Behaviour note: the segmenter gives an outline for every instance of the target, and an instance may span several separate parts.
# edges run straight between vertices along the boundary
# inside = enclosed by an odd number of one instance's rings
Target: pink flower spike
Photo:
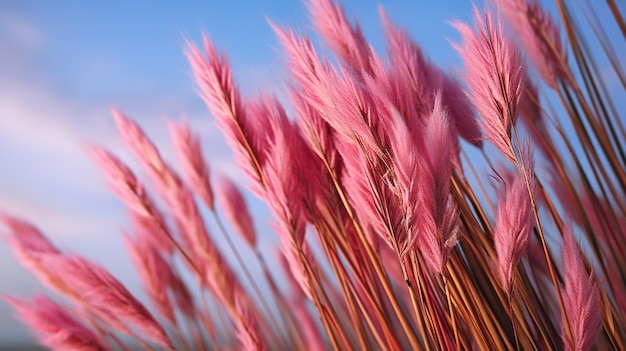
[[[174,273],[169,265],[155,246],[144,236],[139,236],[134,240],[125,234],[124,238],[127,248],[134,263],[138,270],[144,289],[153,305],[163,317],[165,317],[173,326],[175,323],[175,317],[174,310],[167,293],[167,289],[171,284]]]
[[[50,268],[65,278],[65,282],[74,291],[80,294],[87,307],[97,313],[104,315],[110,314],[126,322],[142,331],[147,338],[169,349],[174,348],[163,328],[143,305],[114,277],[104,268],[78,256],[53,256],[44,258],[42,262]]]
[[[576,241],[570,227],[563,232],[563,250],[562,254],[564,275],[563,303],[567,322],[563,321],[563,328],[569,326],[569,332],[565,329],[561,332],[566,351],[585,351],[590,350],[597,336],[601,326],[599,298],[599,292],[594,282],[593,273],[588,274]]]
[[[264,162],[262,149],[258,142],[263,139],[264,130],[257,130],[254,126],[238,89],[234,82],[230,65],[225,55],[220,55],[211,41],[204,35],[205,56],[195,45],[188,43],[187,56],[191,64],[195,80],[201,91],[201,95],[211,112],[215,117],[218,126],[224,135],[228,143],[237,155],[237,162],[244,171],[253,181],[254,190],[258,193],[265,186],[261,169]]]
[[[441,95],[437,94],[435,98],[434,109],[428,119],[424,135],[424,142],[427,158],[420,170],[420,178],[421,182],[419,198],[421,202],[420,215],[421,231],[419,244],[425,260],[431,270],[439,274],[443,271],[451,250],[458,243],[459,221],[459,216],[456,206],[450,195],[450,186],[452,171],[451,158],[452,154],[452,147],[450,126],[447,111],[443,108]]]
[[[91,156],[99,167],[104,173],[109,182],[110,188],[131,210],[143,216],[151,216],[144,200],[145,192],[143,187],[134,174],[120,159],[106,150],[98,147],[89,147],[88,150]]]
[[[16,242],[18,244],[26,250],[33,253],[59,253],[59,251],[45,236],[41,231],[29,223],[17,218],[0,212],[0,223],[3,223],[13,233],[12,237]]]
[[[67,309],[61,306],[44,295],[38,295],[29,303],[11,298],[5,298],[17,311],[18,316],[21,320],[38,334],[41,344],[53,350],[60,351],[102,351],[109,350],[104,341],[97,336],[93,331],[83,325],[68,312]]]
[[[349,140],[354,144],[361,143],[374,152],[382,155],[378,141],[388,125],[380,118],[377,104],[371,94],[361,82],[343,67],[338,70],[334,68],[325,60],[321,62],[315,51],[309,38],[303,38],[290,31],[274,26],[274,29],[278,36],[289,57],[289,67],[293,76],[300,87],[305,99],[336,132],[337,136]]]
[[[174,248],[172,241],[168,238],[167,227],[163,214],[159,211],[154,202],[148,195],[142,185],[131,170],[114,155],[103,149],[96,147],[90,147],[88,150],[92,157],[105,174],[111,189],[131,210],[134,221],[142,226],[144,230],[149,232],[149,235],[162,250],[171,253]]]
[[[516,159],[510,138],[511,128],[515,123],[525,87],[527,74],[524,61],[518,48],[508,39],[504,35],[500,21],[495,22],[490,12],[486,11],[484,19],[474,7],[475,33],[467,24],[458,22],[453,23],[454,27],[459,31],[462,37],[462,45],[454,45],[455,49],[459,52],[463,60],[465,68],[465,79],[469,89],[468,96],[476,108],[483,121],[482,126],[487,137],[509,161],[516,164]]]
[[[420,200],[420,193],[419,189],[421,184],[419,176],[420,164],[420,150],[424,150],[421,144],[422,134],[417,138],[411,134],[405,122],[396,112],[392,114],[394,125],[392,138],[392,142],[395,146],[393,157],[393,161],[397,180],[397,184],[394,190],[398,195],[398,199],[401,205],[401,209],[400,213],[404,213],[402,220],[394,239],[401,257],[404,257],[412,247],[418,237],[419,226]],[[416,139],[420,140],[419,144]]]
[[[534,0],[492,0],[509,25],[513,28],[521,42],[530,60],[534,65],[545,82],[553,89],[557,89],[557,79],[561,79],[570,85],[572,81],[567,64],[567,54],[566,49],[561,40],[559,28],[547,12],[542,9],[540,4]]]
[[[402,90],[411,90],[410,100],[413,107],[422,118],[430,114],[433,108],[434,98],[435,91],[441,89],[442,79],[442,75],[438,74],[438,68],[428,61],[422,50],[406,31],[393,25],[382,8],[379,11],[384,24],[384,30],[388,48],[388,55],[392,64],[389,70],[391,75],[394,71],[402,80],[407,82]]]
[[[461,137],[478,148],[482,148],[482,136],[480,127],[473,115],[473,109],[472,105],[463,91],[457,79],[440,69],[439,72],[442,76],[442,97],[443,103],[449,111],[450,120],[454,123],[454,128],[460,137]]]
[[[326,60],[322,61],[319,57],[310,38],[300,36],[292,30],[284,29],[270,22],[271,27],[277,35],[282,45],[288,60],[289,69],[298,86],[306,93],[306,89],[311,89],[321,84],[321,78],[320,76],[323,72],[331,70],[329,64]]]
[[[395,74],[400,82],[405,82],[397,90],[411,92],[410,96],[406,98],[421,117],[425,118],[431,113],[434,107],[435,95],[441,91],[443,104],[447,108],[456,138],[456,132],[464,139],[478,147],[482,147],[482,141],[480,129],[474,118],[471,105],[457,81],[434,64],[428,61],[422,50],[409,34],[393,25],[381,7],[380,12],[385,28],[385,34],[389,47],[389,57],[392,63],[389,68],[390,74]]]
[[[66,292],[63,286],[59,282],[58,276],[54,272],[49,270],[42,262],[43,257],[62,254],[45,236],[45,235],[32,225],[15,217],[0,213],[0,223],[2,223],[9,229],[9,233],[1,233],[4,238],[18,260],[22,265],[32,273],[45,285],[52,289],[62,293]]]
[[[290,121],[284,113],[272,114],[272,124],[274,139],[269,146],[267,162],[264,171],[267,186],[264,198],[278,222],[277,230],[280,236],[286,236],[293,240],[295,246],[301,246],[304,239],[306,220],[305,216],[307,193],[314,191],[318,186],[315,178],[306,178],[311,171],[308,159],[312,157],[296,125]]]
[[[241,344],[242,350],[253,351],[266,351],[268,348],[263,337],[259,331],[257,322],[250,313],[238,299],[236,302],[236,307],[239,318],[235,321],[236,333],[238,339]]]
[[[151,170],[157,173],[160,173],[164,167],[163,161],[156,147],[149,139],[139,125],[125,116],[120,111],[113,109],[112,112],[119,131],[122,137],[124,142],[141,162],[146,169]]]
[[[344,12],[340,5],[331,0],[308,0],[307,4],[317,31],[326,41],[334,52],[350,67],[359,75],[363,75],[367,73],[371,73],[370,60],[370,48],[358,24],[353,27],[348,21]]]
[[[254,248],[256,244],[256,234],[253,221],[244,198],[242,194],[235,184],[229,179],[225,177],[220,180],[219,185],[216,189],[218,195],[217,197],[223,214],[232,225],[237,232],[248,244],[252,248]]]
[[[170,122],[170,130],[174,145],[181,163],[183,173],[189,182],[191,187],[200,197],[212,212],[214,209],[214,200],[210,182],[209,169],[208,165],[203,157],[199,138],[191,132],[188,122],[185,120],[180,126]]]
[[[295,246],[292,240],[281,237],[281,244],[280,248],[282,257],[281,263],[283,266],[283,272],[287,275],[290,282],[296,282],[300,289],[296,289],[296,294],[302,292],[313,302],[315,293],[314,288],[311,284],[304,261],[301,256],[300,250],[304,250]],[[292,285],[295,290],[295,284],[292,284]],[[307,247],[305,243],[303,247]]]
[[[531,202],[526,185],[520,173],[516,171],[515,173],[505,172],[501,181],[502,186],[498,193],[498,198],[499,202],[496,217],[496,222],[494,234],[495,249],[498,257],[498,274],[503,290],[510,294],[511,286],[511,282],[514,272],[515,267],[526,249],[534,223],[534,219],[532,211]]]
[[[295,318],[300,324],[304,340],[308,351],[323,351],[328,350],[320,333],[314,319],[311,315],[307,308],[307,305],[298,299],[293,299],[290,302],[290,307],[293,312]]]

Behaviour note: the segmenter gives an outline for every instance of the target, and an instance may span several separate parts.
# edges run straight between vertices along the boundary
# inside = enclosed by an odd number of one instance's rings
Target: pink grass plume
[[[367,74],[371,72],[370,61],[370,48],[358,24],[352,26],[346,17],[345,13],[339,4],[331,0],[307,0],[306,2],[312,17],[313,22],[317,31],[325,40],[333,51],[350,67],[359,75]]]
[[[240,343],[242,350],[251,351],[264,351],[268,350],[264,337],[259,330],[257,321],[242,304],[237,301],[236,308],[240,318],[235,321],[236,335]]]
[[[419,150],[423,150],[423,146],[420,141],[424,137],[420,131],[417,138],[414,131],[412,136],[409,128],[397,112],[393,114],[394,118],[394,125],[392,138],[395,149],[393,154],[394,172],[397,183],[394,189],[401,207],[401,213],[404,213],[396,234],[395,239],[399,256],[404,257],[413,246],[418,237],[419,229],[418,223],[421,210],[420,192],[419,190],[421,183],[419,178],[420,164],[421,159]]]
[[[560,79],[567,83],[571,84],[572,80],[567,65],[566,49],[561,40],[559,28],[549,14],[542,9],[540,4],[534,0],[492,0],[509,25],[513,28],[517,36],[521,42],[529,59],[534,65],[545,82],[553,89],[557,89],[557,80]]]
[[[454,44],[455,49],[461,54],[465,68],[465,79],[469,88],[468,95],[483,121],[482,126],[487,137],[508,160],[516,165],[516,159],[510,139],[511,128],[515,123],[518,113],[527,75],[525,63],[518,48],[505,36],[500,21],[494,19],[492,14],[486,10],[484,19],[474,7],[474,23],[477,31],[472,30],[467,24],[458,22],[453,23],[454,27],[460,32],[462,39],[462,45]]]
[[[131,239],[129,235],[124,236],[128,251],[137,269],[144,288],[152,304],[160,314],[173,324],[175,323],[174,307],[170,301],[168,294],[168,288],[171,284],[174,275],[171,268],[157,248],[144,236],[139,236],[135,239]]]
[[[140,222],[151,233],[150,237],[160,248],[166,252],[171,253],[174,249],[172,241],[167,236],[167,226],[163,216],[152,199],[146,191],[143,185],[137,178],[131,169],[113,154],[99,147],[89,147],[88,150],[91,156],[99,167],[103,172],[108,181],[110,189],[128,206],[136,218],[134,220]]]
[[[211,41],[204,35],[204,42],[205,56],[194,44],[188,43],[187,56],[191,64],[195,80],[201,91],[201,96],[216,119],[217,123],[228,143],[237,155],[237,162],[246,174],[253,180],[252,184],[255,192],[260,193],[265,185],[261,169],[264,162],[264,152],[260,143],[263,138],[263,130],[255,127],[239,91],[234,82],[229,61],[225,55],[220,55]]]
[[[305,99],[334,130],[338,136],[356,144],[358,140],[368,148],[377,153],[382,154],[378,141],[380,134],[385,132],[388,126],[381,120],[377,110],[375,100],[359,79],[343,66],[338,69],[332,67],[327,60],[320,60],[309,38],[299,36],[291,30],[283,30],[277,26],[273,26],[288,56],[290,72],[298,84]]]
[[[238,187],[228,178],[224,177],[219,182],[218,186],[216,189],[218,202],[223,213],[226,218],[233,226],[236,231],[246,242],[252,248],[254,248],[256,244],[256,233],[253,221],[244,198]]]
[[[157,149],[138,125],[119,114],[117,118],[119,127],[125,142],[131,149],[153,181],[157,190],[165,202],[175,220],[178,230],[178,237],[182,242],[178,246],[185,257],[185,261],[197,276],[202,284],[211,289],[221,302],[229,307],[228,311],[233,314],[236,295],[244,295],[234,273],[213,242],[194,198],[194,193],[183,182],[180,177],[160,156]],[[204,181],[208,181],[205,177]]]
[[[228,121],[237,124],[245,115],[239,91],[236,87],[233,79],[230,65],[225,55],[220,55],[215,47],[208,37],[203,36],[206,56],[202,55],[199,49],[189,42],[187,55],[192,67],[194,76],[201,90],[202,96],[213,114],[215,114],[219,121]]]
[[[210,210],[214,211],[214,204],[213,193],[210,182],[209,168],[203,156],[199,138],[191,132],[188,122],[184,121],[180,126],[173,123],[170,124],[170,131],[174,144],[174,146],[180,161],[183,173],[194,191],[202,200]]]
[[[192,190],[185,185],[179,175],[162,158],[157,148],[141,128],[133,121],[118,113],[115,118],[125,143],[131,150],[152,180],[158,193],[165,202],[174,216],[179,227],[180,233],[179,237],[184,242],[183,247],[190,252],[193,258],[198,258],[204,255],[212,255],[215,250],[194,198]],[[203,177],[200,181],[204,187],[208,187],[206,191],[210,192],[210,187],[208,183],[208,172],[204,172]],[[160,223],[159,228],[165,228],[165,223]],[[210,197],[211,205],[213,194],[204,194]],[[171,233],[165,235],[172,237]],[[191,263],[188,259],[187,263]]]
[[[294,89],[290,89],[290,95],[298,122],[299,128],[302,132],[303,137],[309,145],[312,151],[321,159],[326,159],[331,167],[338,172],[341,170],[341,158],[337,151],[334,139],[334,133],[332,129],[324,119],[319,115],[318,111],[309,104],[298,90]]]
[[[328,349],[326,346],[313,317],[309,311],[305,303],[296,299],[292,299],[290,302],[290,307],[296,320],[300,323],[304,341],[308,350],[313,351],[323,351]]]
[[[421,118],[428,118],[434,107],[436,94],[441,94],[443,103],[448,111],[453,132],[478,147],[482,146],[481,131],[473,116],[472,107],[457,80],[429,61],[417,43],[403,30],[393,25],[381,7],[380,13],[384,23],[385,34],[389,49],[389,58],[392,63],[388,69],[390,75],[396,75],[398,81],[394,84],[400,92],[411,93],[408,97],[405,96],[406,103],[410,104]]]
[[[11,237],[16,241],[16,243],[23,247],[27,250],[34,253],[59,253],[59,251],[45,236],[41,231],[31,224],[20,219],[0,212],[0,223],[3,223],[12,233]]]
[[[39,256],[43,254],[60,254],[60,252],[48,239],[41,231],[31,224],[15,217],[6,214],[0,213],[0,221],[9,231],[9,233],[2,233],[5,239],[20,262],[28,269],[40,275],[46,275],[44,267],[42,267],[39,261]]]
[[[91,330],[85,326],[68,312],[68,310],[44,295],[37,295],[32,301],[28,302],[11,298],[5,298],[16,310],[19,318],[27,325],[38,334],[41,344],[55,351],[101,351],[110,350],[106,343]]]
[[[103,315],[110,314],[138,329],[149,339],[171,350],[173,346],[162,326],[157,322],[149,311],[113,276],[104,268],[78,256],[51,256],[45,258],[44,262],[49,268],[65,278],[65,283],[78,293],[88,309]]]
[[[593,274],[587,273],[579,248],[571,228],[567,228],[563,234],[563,248],[562,255],[564,274],[563,302],[567,321],[563,323],[563,328],[569,327],[569,331],[565,329],[561,332],[566,351],[586,351],[590,350],[597,336],[601,326],[599,298],[599,292],[597,286],[595,286]]]
[[[419,198],[422,203],[420,210],[420,217],[421,229],[419,245],[425,260],[431,270],[437,273],[442,273],[450,252],[458,242],[459,222],[459,216],[455,202],[451,199],[450,188],[452,169],[451,157],[452,153],[452,147],[450,127],[447,112],[442,106],[441,95],[436,95],[434,108],[427,122],[424,137],[424,145],[427,157],[420,170],[420,193]]]
[[[116,124],[124,142],[136,156],[140,155],[143,157],[138,157],[145,165],[145,167],[153,170],[153,172],[160,173],[164,165],[163,161],[155,145],[150,140],[138,124],[127,117],[119,110],[113,109],[112,112]]]
[[[480,127],[473,115],[474,111],[471,103],[464,92],[458,79],[439,68],[439,72],[442,76],[442,85],[441,89],[443,102],[449,112],[450,119],[453,124],[455,132],[461,137],[478,148],[482,148],[482,135]]]
[[[0,224],[3,224],[9,232],[5,233],[0,233],[4,238],[16,257],[22,265],[37,277],[41,283],[53,290],[63,294],[67,293],[71,293],[60,278],[57,273],[49,269],[43,261],[44,258],[50,256],[61,256],[62,252],[52,244],[46,236],[37,228],[33,225],[20,219],[6,214],[0,213]]]
[[[276,218],[280,227],[278,235],[289,235],[298,247],[304,241],[305,225],[305,189],[309,186],[314,184],[315,179],[311,179],[309,184],[304,176],[308,171],[304,158],[309,156],[301,152],[306,150],[304,143],[295,124],[290,121],[284,113],[271,114],[274,139],[269,146],[268,159],[265,170],[267,185],[265,199]]]
[[[133,211],[143,216],[151,216],[150,210],[146,205],[144,196],[146,195],[144,187],[138,180],[130,168],[123,163],[120,159],[108,151],[98,147],[89,147],[88,152],[102,171],[109,182],[109,186],[114,193]]]
[[[382,8],[379,11],[384,24],[384,32],[388,47],[388,54],[391,64],[389,68],[389,74],[395,74],[406,83],[402,84],[403,90],[407,90],[411,92],[410,99],[413,107],[421,118],[429,115],[433,107],[435,91],[441,89],[441,75],[437,74],[437,68],[432,63],[428,61],[422,50],[406,31],[392,24],[387,15]]]
[[[114,110],[114,117],[123,140],[156,186],[162,197],[167,201],[171,201],[178,195],[173,191],[181,186],[182,181],[178,175],[165,162],[161,156],[157,148],[144,131],[136,122],[123,115],[122,113]]]
[[[500,283],[504,291],[510,293],[512,280],[515,267],[526,250],[527,246],[534,223],[531,201],[526,185],[520,173],[516,171],[515,173],[506,171],[502,173],[501,186],[498,192],[498,198],[499,202],[496,214],[496,221],[494,233],[494,242],[498,260],[497,271]]]

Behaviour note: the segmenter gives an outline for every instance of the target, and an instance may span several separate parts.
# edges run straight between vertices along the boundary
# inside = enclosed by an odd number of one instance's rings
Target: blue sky
[[[304,5],[296,0],[227,2],[214,0],[175,2],[119,1],[94,2],[77,1],[26,1],[10,0],[0,3],[0,158],[3,167],[0,173],[0,210],[32,220],[60,246],[87,255],[108,268],[135,292],[139,287],[122,246],[120,231],[125,222],[124,208],[106,189],[104,180],[84,152],[82,145],[89,143],[104,145],[133,164],[116,134],[109,112],[110,107],[119,108],[140,123],[159,146],[167,159],[173,160],[164,117],[177,120],[186,115],[195,129],[203,138],[205,149],[213,170],[241,178],[233,164],[232,158],[204,105],[197,94],[183,50],[185,38],[199,39],[203,30],[229,55],[237,79],[245,94],[252,95],[262,87],[279,92],[283,74],[278,43],[266,21],[266,17],[281,25],[294,25],[306,32],[310,27]],[[407,29],[435,62],[443,67],[460,66],[458,56],[449,44],[448,39],[456,40],[457,34],[447,22],[454,19],[469,20],[472,6],[468,0],[424,1],[343,0],[349,18],[359,20],[367,36],[379,51],[383,48],[377,7],[382,3],[391,19]],[[15,260],[4,243],[0,239],[0,293],[31,295],[42,288]],[[29,333],[13,320],[10,308],[0,301],[0,341],[17,342],[29,339]]]

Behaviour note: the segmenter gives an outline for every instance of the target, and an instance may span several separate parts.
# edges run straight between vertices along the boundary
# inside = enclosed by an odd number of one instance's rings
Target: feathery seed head
[[[511,128],[515,123],[518,113],[527,75],[524,61],[518,48],[505,36],[499,19],[494,20],[493,15],[487,10],[483,18],[474,7],[474,20],[476,31],[472,30],[467,24],[458,22],[453,23],[454,27],[459,31],[462,37],[462,43],[453,45],[461,55],[465,68],[465,79],[469,89],[467,94],[483,121],[482,126],[487,137],[510,162],[516,163],[513,148],[510,140]]]

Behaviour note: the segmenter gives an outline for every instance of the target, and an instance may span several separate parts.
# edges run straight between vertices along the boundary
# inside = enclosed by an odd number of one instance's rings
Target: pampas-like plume
[[[96,163],[104,173],[109,182],[110,189],[123,201],[124,201],[131,210],[143,216],[151,216],[151,209],[147,206],[146,199],[146,193],[143,186],[137,179],[134,173],[117,157],[104,149],[96,147],[92,147],[88,150]]]
[[[474,118],[472,108],[456,79],[432,63],[428,61],[420,47],[406,32],[392,24],[385,12],[381,9],[381,14],[385,27],[385,34],[389,47],[389,59],[391,63],[389,70],[389,74],[396,77],[399,82],[395,82],[395,87],[400,93],[407,94],[403,100],[413,108],[422,119],[426,119],[431,113],[435,106],[435,95],[441,94],[443,103],[448,111],[452,124],[453,134],[457,134],[469,142],[479,147],[482,145],[481,134],[479,127]],[[410,123],[412,127],[416,123]]]
[[[60,252],[43,234],[39,229],[28,223],[20,219],[1,213],[0,214],[0,223],[2,223],[14,234],[10,237],[5,235],[6,239],[11,239],[15,241],[15,244],[23,248],[23,251],[27,251],[33,253],[49,253],[54,254]]]
[[[321,159],[325,159],[336,172],[340,172],[341,168],[341,158],[336,148],[334,138],[334,134],[332,129],[324,119],[319,115],[318,111],[311,106],[305,99],[299,91],[293,88],[290,92],[291,98],[303,137],[308,143],[312,151]]]
[[[256,233],[253,221],[244,198],[237,186],[228,178],[224,177],[220,181],[216,189],[218,202],[223,214],[232,225],[236,231],[246,242],[252,248],[254,248],[256,244]]]
[[[442,70],[438,70],[442,77],[442,85],[441,89],[445,106],[449,112],[451,121],[454,122],[454,131],[460,136],[467,141],[478,147],[482,147],[482,136],[480,128],[473,115],[474,111],[472,105],[464,92],[458,79],[452,75]]]
[[[498,192],[498,208],[496,214],[496,225],[494,233],[494,242],[498,260],[498,267],[497,271],[501,286],[509,294],[511,290],[511,282],[514,272],[516,266],[526,249],[534,223],[531,202],[526,184],[520,172],[515,172],[503,171],[501,175],[501,187]]]
[[[20,319],[38,334],[41,344],[55,351],[103,351],[110,350],[106,343],[91,330],[78,321],[70,311],[43,295],[37,295],[30,303],[21,300],[10,298],[5,298],[16,310]]]
[[[262,192],[264,182],[261,167],[264,162],[264,150],[259,144],[263,137],[257,134],[263,129],[257,130],[252,124],[252,120],[249,116],[238,90],[234,83],[229,63],[225,55],[220,56],[212,42],[204,36],[205,57],[193,43],[188,45],[187,57],[191,63],[194,77],[201,90],[201,94],[210,111],[216,118],[217,124],[224,134],[227,141],[237,155],[237,161],[247,175],[254,180],[252,186],[257,193]]]
[[[168,199],[173,196],[167,191],[172,187],[176,186],[180,181],[163,160],[157,148],[138,124],[124,115],[119,111],[113,109],[113,115],[120,134],[124,142],[138,160],[144,169],[156,184],[164,197]]]
[[[419,116],[423,118],[432,112],[434,100],[435,92],[441,89],[441,76],[436,72],[437,68],[426,59],[423,52],[416,42],[406,32],[392,24],[385,12],[381,9],[381,16],[383,20],[385,37],[388,43],[388,54],[391,65],[389,68],[390,74],[396,73],[407,82],[402,90],[405,94],[407,90],[411,92],[408,101],[417,112]]]
[[[562,43],[559,28],[549,14],[542,9],[538,2],[534,0],[492,0],[506,20],[508,25],[512,26],[525,49],[528,57],[537,69],[544,81],[553,89],[557,89],[557,78],[570,83],[569,71],[567,67],[567,59],[565,47]]]
[[[194,199],[192,191],[184,184],[176,172],[162,160],[157,149],[139,126],[119,113],[116,118],[120,130],[125,142],[137,157],[154,182],[161,196],[166,202],[176,221],[184,246],[176,246],[184,256],[187,264],[193,269],[202,284],[210,289],[213,294],[225,305],[230,316],[234,321],[238,321],[240,317],[237,313],[235,305],[237,301],[247,304],[249,300],[232,269],[211,239],[199,209]]]
[[[317,110],[320,116],[343,138],[350,141],[354,144],[361,143],[370,150],[381,155],[379,142],[380,134],[387,132],[386,127],[390,126],[380,120],[374,99],[359,80],[343,67],[339,70],[332,67],[326,60],[320,61],[309,39],[297,36],[293,31],[289,31],[273,26],[289,58],[289,67],[292,74],[298,84],[307,103]],[[338,111],[343,111],[339,115]]]
[[[456,205],[450,198],[450,184],[452,172],[451,155],[452,157],[450,127],[446,111],[442,108],[441,95],[436,95],[434,109],[427,122],[424,137],[424,146],[428,156],[420,169],[420,199],[422,203],[420,210],[421,235],[418,243],[425,259],[431,270],[437,273],[441,273],[446,263],[450,251],[458,242],[459,221]]]
[[[174,307],[171,303],[168,294],[168,289],[172,284],[174,274],[170,266],[155,246],[143,235],[138,235],[136,239],[132,239],[128,236],[124,237],[128,250],[133,261],[139,272],[139,276],[151,302],[160,314],[167,319],[170,323],[175,324],[175,316]]]
[[[358,24],[353,27],[347,19],[343,10],[340,5],[330,0],[307,0],[307,4],[317,31],[321,34],[334,52],[350,67],[359,75],[367,74],[371,72],[370,63],[370,48]]]
[[[401,233],[397,233],[395,238],[400,257],[404,257],[414,245],[419,236],[419,215],[422,211],[423,202],[420,199],[420,186],[424,186],[420,177],[420,164],[421,157],[418,155],[419,151],[424,149],[421,144],[416,140],[415,135],[411,135],[407,125],[402,118],[397,115],[397,111],[394,115],[394,125],[393,143],[396,147],[393,155],[395,168],[396,181],[395,192],[402,207],[403,217],[399,229]]]
[[[240,318],[236,320],[236,334],[241,346],[242,350],[253,351],[265,351],[268,349],[266,344],[258,329],[257,320],[250,314],[248,310],[237,303],[236,308]]]
[[[176,218],[184,244],[194,258],[213,256],[215,251],[191,191],[183,182],[180,177],[161,157],[157,149],[142,129],[135,123],[118,112],[115,116],[118,128],[126,144],[134,154],[153,181],[157,190]],[[206,192],[211,188],[206,177],[202,181],[205,187],[209,187]],[[212,193],[210,198],[212,204]]]
[[[0,223],[3,223],[9,230],[11,234],[1,234],[8,243],[18,260],[28,269],[44,281],[49,280],[49,274],[47,269],[41,265],[40,258],[42,254],[60,254],[60,252],[44,235],[41,231],[32,225],[20,219],[0,213]]]
[[[465,68],[465,78],[469,88],[468,95],[483,121],[482,125],[487,137],[509,161],[515,164],[516,157],[510,140],[511,128],[515,123],[518,113],[527,75],[524,61],[519,50],[509,39],[504,36],[502,26],[499,20],[494,21],[493,15],[489,11],[485,12],[484,19],[474,7],[474,23],[477,31],[472,30],[467,24],[455,22],[454,26],[460,33],[462,37],[462,45],[454,44],[455,49],[461,54]]]
[[[110,314],[128,323],[143,332],[146,337],[164,347],[171,349],[173,346],[164,329],[154,318],[150,312],[114,277],[104,268],[78,256],[62,256],[57,255],[44,257],[43,263],[51,270],[56,272],[65,279],[65,283],[74,291],[80,294],[89,309],[104,315]]]
[[[276,104],[275,108],[269,107],[270,114],[267,116],[272,119],[272,124],[274,139],[270,145],[267,164],[264,170],[267,181],[267,190],[264,197],[278,221],[280,228],[278,234],[290,236],[298,248],[304,240],[305,219],[304,214],[305,209],[304,199],[306,187],[301,186],[308,180],[303,177],[309,170],[303,168],[306,164],[303,159],[308,156],[299,152],[303,149],[304,142],[294,124],[289,120],[280,106]],[[310,179],[312,186],[316,179]]]
[[[214,204],[213,193],[210,182],[208,165],[204,159],[202,152],[199,138],[191,132],[188,122],[178,125],[170,123],[170,130],[175,149],[180,160],[183,172],[192,188],[210,210],[214,211]]]
[[[563,322],[562,338],[565,345],[565,349],[569,351],[585,351],[590,350],[597,336],[601,325],[598,288],[594,283],[593,274],[588,274],[575,238],[570,227],[563,232],[563,262],[564,278],[563,299],[565,307],[565,317],[568,320]]]
[[[153,169],[154,172],[158,173],[162,172],[164,164],[156,147],[145,134],[138,124],[128,118],[119,110],[113,109],[112,114],[122,138],[124,141],[135,155],[143,155],[142,159],[147,167],[145,168]]]
[[[133,172],[117,157],[104,149],[96,147],[90,147],[88,150],[94,160],[103,172],[108,180],[110,188],[129,208],[134,214],[142,218],[141,220],[151,222],[150,226],[154,229],[151,238],[163,251],[171,253],[173,249],[172,241],[167,237],[167,233],[165,232],[166,224],[163,216],[157,208],[154,202],[148,195],[143,185],[138,180]]]

